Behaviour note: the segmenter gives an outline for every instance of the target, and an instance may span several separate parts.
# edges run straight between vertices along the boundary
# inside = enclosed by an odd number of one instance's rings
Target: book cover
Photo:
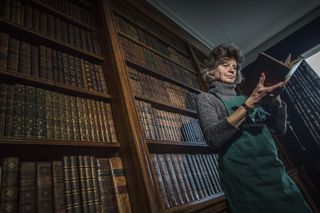
[[[259,55],[254,63],[253,67],[253,71],[251,72],[242,89],[244,94],[249,96],[258,83],[262,72],[263,73],[264,73],[266,78],[265,81],[264,85],[267,86],[271,86],[283,81],[289,80],[294,73],[297,69],[303,60],[303,59],[298,60],[293,66],[289,66],[282,62],[262,52]]]

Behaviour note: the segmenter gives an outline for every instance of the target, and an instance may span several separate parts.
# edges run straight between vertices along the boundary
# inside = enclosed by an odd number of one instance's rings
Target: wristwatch
[[[245,102],[241,105],[246,111],[247,115],[248,115],[253,112],[253,108],[249,107]]]

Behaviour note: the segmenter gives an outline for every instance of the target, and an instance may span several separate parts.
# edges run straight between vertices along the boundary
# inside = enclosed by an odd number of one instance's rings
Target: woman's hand
[[[278,89],[284,87],[287,82],[286,81],[280,82],[272,86],[266,87],[265,85],[264,87],[265,78],[265,74],[263,73],[262,72],[257,85],[249,97],[246,101],[246,105],[252,108],[258,103],[265,97],[270,95],[273,96],[272,93],[273,92]],[[276,99],[280,100],[281,103],[280,95],[278,93],[276,96]]]

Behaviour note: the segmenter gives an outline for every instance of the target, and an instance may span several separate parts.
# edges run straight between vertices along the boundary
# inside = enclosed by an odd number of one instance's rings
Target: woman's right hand
[[[286,81],[280,82],[274,85],[266,87],[265,85],[264,87],[265,78],[265,74],[263,73],[262,72],[257,85],[251,94],[246,101],[245,104],[251,108],[252,108],[258,103],[265,97],[271,95],[273,91],[279,88],[284,87],[287,82]]]

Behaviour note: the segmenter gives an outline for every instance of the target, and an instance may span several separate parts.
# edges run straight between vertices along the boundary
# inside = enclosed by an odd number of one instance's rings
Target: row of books
[[[20,25],[37,33],[47,36],[51,37],[53,39],[64,42],[64,43],[84,50],[90,52],[100,55],[101,53],[99,44],[98,40],[98,36],[96,32],[89,31],[81,28],[72,24],[66,22],[55,16],[28,4],[23,7],[15,7],[11,6],[17,2],[23,4],[19,1],[10,0],[12,1],[8,1],[11,7],[6,7],[2,8],[0,16],[1,17],[8,20],[13,23]]]
[[[125,59],[128,61],[163,75],[175,80],[186,84],[195,88],[199,88],[199,85],[196,74],[191,72],[171,61],[167,59],[162,57],[148,49],[120,35],[120,43],[124,51]]]
[[[187,46],[183,41],[172,34],[165,28],[148,17],[145,16],[141,14],[141,12],[136,10],[128,4],[125,3],[120,1],[112,1],[112,8],[114,9],[116,13],[120,13],[122,17],[123,16],[128,18],[128,19],[133,21],[154,34],[158,35],[159,37],[172,46],[182,51],[185,55],[189,55],[190,54],[186,54],[189,52]]]
[[[110,104],[100,101],[67,95],[52,91],[19,84],[9,84],[1,82],[0,89],[0,101],[1,105],[0,110],[0,136],[13,137],[39,138],[59,140],[82,141],[105,142],[118,142],[117,138]]]
[[[91,63],[83,59],[41,45],[39,46],[12,38],[8,34],[0,32],[0,68],[9,72],[17,72],[32,76],[49,80],[58,83],[83,88],[94,91],[107,92],[107,88],[102,66],[100,65]]]
[[[139,41],[166,56],[170,58],[174,61],[185,66],[192,70],[194,69],[190,58],[184,55],[167,44],[144,30],[129,22],[119,16],[115,16],[115,19],[118,30],[134,39]]]
[[[50,7],[55,9],[62,13],[66,14],[66,15],[75,19],[82,23],[84,23],[90,26],[95,26],[95,22],[93,19],[92,11],[89,9],[81,6],[72,1],[64,0],[57,0],[53,1],[47,0],[38,0],[42,3],[49,6]]]
[[[139,115],[140,122],[145,134],[146,139],[173,141],[171,142],[182,143],[204,144],[206,143],[198,121],[198,119],[176,113],[168,112],[154,108],[151,104],[143,101],[136,100],[136,105]]]
[[[167,104],[178,107],[187,109],[196,110],[196,99],[197,93],[183,88],[165,81],[160,80],[152,76],[140,72],[136,69],[129,66],[127,66],[127,70],[132,89],[135,95],[143,96],[149,98],[155,99]]]
[[[155,181],[159,192],[161,192],[161,198],[163,207],[168,208],[179,205],[185,204],[222,192],[218,169],[217,156],[213,154],[151,154],[150,156],[156,177],[157,177]]]
[[[0,211],[8,213],[19,212],[30,212],[48,213],[73,212],[77,213],[86,212],[90,213],[115,212],[131,213],[131,205],[122,161],[120,157],[104,158],[96,158],[93,156],[64,156],[62,160],[47,162],[27,162],[21,161],[16,157],[11,157],[3,158],[1,162],[0,190],[1,194]]]
[[[296,111],[307,127],[309,131],[316,141],[320,141],[320,115],[319,111],[320,105],[320,83],[319,77],[310,66],[306,63],[302,63],[289,82],[288,86],[286,89],[288,95]]]

